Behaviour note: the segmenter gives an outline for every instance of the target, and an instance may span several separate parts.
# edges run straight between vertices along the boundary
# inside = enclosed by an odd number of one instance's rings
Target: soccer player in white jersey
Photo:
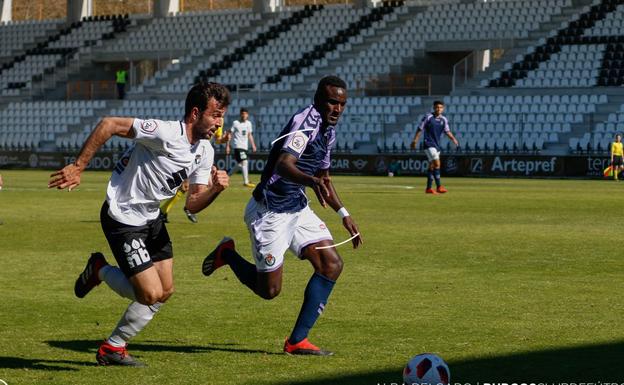
[[[209,141],[216,128],[215,122],[225,114],[230,101],[230,95],[226,88],[217,83],[201,83],[192,87],[186,98],[184,119],[180,121],[145,120],[117,117],[108,117],[101,120],[84,144],[75,162],[52,174],[48,187],[72,190],[80,184],[81,175],[98,149],[114,135],[132,139],[135,143],[121,158],[115,167],[108,185],[106,198],[100,213],[101,226],[119,267],[109,265],[100,251],[93,253],[75,283],[74,292],[79,299],[104,280],[113,291],[131,302],[110,337],[101,344],[96,355],[98,365],[111,365],[144,366],[128,354],[126,347],[129,340],[144,328],[163,304],[174,293],[172,246],[166,227],[159,215],[159,202],[174,195],[184,180],[188,178],[191,184],[186,199],[186,208],[195,213],[209,206],[228,185],[228,175],[214,167],[214,151]]]
[[[344,207],[335,190],[329,174],[331,149],[336,141],[335,128],[345,107],[347,100],[346,83],[338,77],[328,76],[320,80],[313,103],[301,109],[293,116],[280,134],[282,138],[273,145],[259,185],[255,189],[245,211],[245,220],[250,234],[255,265],[242,258],[235,249],[234,241],[226,237],[203,262],[202,271],[207,276],[225,264],[229,265],[239,280],[256,294],[265,299],[275,298],[281,292],[284,255],[289,248],[298,258],[308,260],[315,270],[306,287],[303,304],[290,337],[286,339],[283,350],[286,354],[305,355],[330,355],[334,353],[319,348],[307,340],[309,332],[325,308],[336,281],[341,274],[343,262],[333,245],[332,235],[325,224],[310,208],[305,191],[306,186],[312,188],[323,207],[328,205],[338,213],[345,228],[352,237],[353,247],[357,248],[362,242],[357,225]]]
[[[240,120],[235,120],[230,130],[228,142],[226,144],[226,154],[229,155],[230,151],[230,147],[234,147],[234,154],[237,164],[235,168],[231,170],[230,175],[234,174],[238,168],[241,168],[245,187],[255,187],[255,185],[249,182],[248,171],[248,154],[249,144],[251,144],[253,152],[256,152],[256,147],[252,133],[253,133],[252,123],[248,120],[249,114],[245,108],[240,108]]]

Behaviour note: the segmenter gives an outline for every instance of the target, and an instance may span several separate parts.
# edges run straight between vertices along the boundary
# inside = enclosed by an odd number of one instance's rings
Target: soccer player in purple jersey
[[[303,304],[291,335],[285,340],[284,353],[303,355],[333,355],[330,351],[320,349],[308,341],[307,335],[325,308],[329,296],[343,268],[343,261],[334,247],[319,249],[315,248],[333,245],[332,237],[324,222],[310,209],[304,187],[311,187],[323,207],[330,206],[340,215],[344,226],[352,237],[359,233],[358,227],[340,201],[329,175],[330,161],[330,151],[336,140],[335,128],[347,102],[346,82],[334,76],[327,76],[320,80],[314,98],[314,103],[300,110],[293,116],[280,134],[281,139],[273,145],[259,184],[255,189],[245,211],[245,221],[249,229],[255,266],[243,258],[236,252],[233,239],[225,237],[204,261],[202,267],[203,274],[207,276],[227,263],[240,281],[263,299],[274,299],[281,292],[284,253],[289,249],[301,259],[307,259],[315,270],[305,290]],[[359,235],[351,240],[355,249],[363,242]]]
[[[459,143],[450,130],[447,118],[442,115],[444,108],[444,103],[441,101],[434,101],[433,106],[433,112],[426,115],[422,120],[417,130],[411,145],[412,150],[416,148],[421,133],[424,132],[424,141],[425,153],[430,164],[429,165],[426,193],[431,194],[445,193],[448,191],[441,185],[440,174],[440,166],[441,168],[440,153],[441,150],[440,141],[442,133],[446,134],[455,145],[459,147]],[[432,185],[435,178],[437,189],[433,191]]]

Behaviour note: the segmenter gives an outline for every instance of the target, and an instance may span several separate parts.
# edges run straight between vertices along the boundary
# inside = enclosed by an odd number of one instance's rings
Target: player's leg
[[[98,252],[92,254],[88,261],[84,270],[79,276],[75,283],[74,290],[75,294],[78,298],[82,298],[103,281],[114,291],[122,297],[135,301],[136,297],[133,287],[127,277],[130,276],[130,267],[127,266],[131,260],[126,260],[124,256],[124,246],[126,243],[126,236],[132,233],[135,229],[131,226],[127,226],[116,221],[111,218],[108,213],[108,204],[105,202],[102,206],[100,213],[100,220],[102,229],[120,267],[109,265],[102,253]],[[125,266],[124,271],[120,268]]]
[[[96,359],[99,365],[145,366],[128,353],[127,348],[128,341],[137,334],[148,324],[159,309],[161,305],[160,301],[163,296],[163,288],[156,266],[152,266],[131,276],[127,279],[134,291],[136,300],[132,301],[122,315],[116,326],[110,335],[100,346],[96,354]]]
[[[284,351],[291,354],[330,355],[334,353],[319,348],[309,342],[307,338],[310,330],[314,325],[324,310],[335,283],[343,270],[343,261],[334,248],[317,250],[316,246],[327,246],[333,244],[332,236],[323,222],[314,214],[310,208],[306,207],[301,213],[291,249],[298,254],[301,259],[308,259],[314,268],[314,273],[308,282],[304,294],[304,300],[291,335],[285,342]]]
[[[249,178],[248,173],[248,160],[246,159],[241,162],[241,166],[243,178],[244,185],[246,186],[250,186]]]
[[[164,223],[158,219],[146,226],[130,227],[116,233],[112,231],[107,232],[107,237],[117,260],[134,293],[133,301],[126,310],[108,339],[99,347],[96,358],[100,365],[112,365],[143,366],[128,354],[126,347],[130,339],[136,335],[150,322],[161,306],[173,293],[173,266],[171,242]],[[109,270],[104,274],[112,274],[113,270]],[[115,278],[121,282],[120,277]],[[107,284],[111,285],[108,279]]]
[[[445,193],[448,191],[442,186],[441,181],[441,161],[439,157],[439,153],[438,152],[437,159],[433,161],[434,171],[434,177],[437,189],[435,190],[439,193]]]
[[[290,244],[296,219],[293,214],[274,213],[270,212],[262,205],[256,202],[252,196],[246,208],[245,221],[249,230],[255,265],[246,260],[236,251],[234,241],[227,237],[222,240],[212,253],[205,258],[202,265],[202,271],[204,275],[208,276],[221,266],[229,265],[239,280],[259,296],[265,299],[275,298],[281,292],[283,256]]]
[[[236,164],[229,172],[228,175],[230,176],[234,174],[240,169],[242,168],[241,161],[242,163],[242,160],[240,156],[240,150],[238,149],[234,149],[234,156]]]
[[[432,189],[432,187],[434,179],[434,164],[433,164],[435,157],[435,148],[426,148],[425,150],[425,154],[428,160],[429,164],[427,175],[427,184],[426,191],[424,191],[428,194],[436,194],[435,190]]]
[[[266,266],[270,264],[271,270],[267,271],[259,271],[257,266],[249,262],[238,253],[235,248],[234,241],[226,237],[220,243],[214,251],[206,257],[202,266],[202,270],[203,274],[208,276],[221,266],[229,265],[239,281],[260,297],[266,299],[273,299],[281,292],[282,282],[282,265],[274,266],[277,259],[271,254],[267,254],[259,264]]]
[[[146,272],[152,272],[155,270],[159,278],[158,284],[162,289],[162,293],[158,301],[150,305],[143,304],[138,302],[132,302],[128,307],[122,316],[117,325],[106,342],[104,350],[109,347],[118,348],[125,348],[130,340],[146,327],[160,309],[160,308],[173,293],[173,259],[167,259],[167,260],[155,262],[153,267],[144,272],[137,274],[145,277]],[[106,355],[101,353],[98,359],[106,361]],[[131,281],[142,281],[132,276]],[[136,285],[144,285],[148,282],[144,281]],[[155,281],[148,284],[156,285]]]

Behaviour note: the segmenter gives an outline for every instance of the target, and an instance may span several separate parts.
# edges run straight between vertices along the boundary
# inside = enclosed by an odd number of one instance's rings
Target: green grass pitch
[[[199,223],[193,226],[184,216],[181,203],[172,210],[168,227],[174,244],[176,292],[151,323],[129,346],[130,352],[150,366],[144,369],[95,367],[95,349],[113,328],[128,303],[102,284],[81,301],[73,297],[73,283],[91,251],[100,250],[113,262],[99,224],[98,212],[104,198],[109,172],[85,172],[81,187],[72,193],[46,189],[48,171],[2,171],[6,187],[0,191],[0,360],[0,378],[10,384],[356,384],[400,383],[402,368],[410,357],[421,352],[438,352],[449,364],[453,382],[615,381],[624,379],[624,290],[621,227],[622,185],[611,181],[515,180],[491,179],[443,179],[450,192],[443,196],[425,196],[423,178],[335,177],[333,181],[364,236],[362,249],[340,248],[346,266],[327,307],[311,335],[312,341],[337,353],[329,358],[291,357],[281,354],[282,345],[296,318],[312,267],[290,255],[286,256],[283,293],[273,301],[262,300],[238,283],[230,269],[223,268],[207,279],[200,273],[201,260],[225,234],[235,237],[238,249],[249,258],[249,238],[241,216],[251,191],[242,187],[240,174],[214,204],[199,215]],[[313,209],[326,221],[338,242],[348,237],[336,214],[312,202]]]

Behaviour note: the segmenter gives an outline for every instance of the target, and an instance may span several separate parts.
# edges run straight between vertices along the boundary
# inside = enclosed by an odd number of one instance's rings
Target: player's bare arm
[[[339,197],[329,174],[329,168],[324,170],[320,170],[315,176],[319,178],[328,191],[328,195],[325,199],[328,205],[337,212],[344,207],[344,206]],[[343,225],[352,236],[360,233],[359,228],[350,215],[348,215],[342,218]],[[364,243],[360,234],[352,240],[353,246],[355,248]]]
[[[197,213],[210,205],[218,196],[221,192],[229,186],[229,178],[227,174],[224,170],[217,170],[217,168],[213,166],[212,173],[211,185],[195,184],[191,184],[187,196],[185,208],[192,213]]]
[[[257,149],[256,146],[252,133],[248,133],[248,139],[251,144],[252,148],[252,152],[256,152]]]
[[[412,150],[416,149],[419,138],[421,134],[422,130],[418,129],[416,132],[414,137],[411,143],[410,147]]]
[[[458,141],[450,131],[445,134],[449,137],[449,138],[457,147],[459,146],[459,142]]]
[[[276,166],[277,173],[282,177],[295,183],[307,186],[312,188],[317,196],[321,205],[325,208],[327,204],[326,200],[329,196],[329,192],[327,189],[326,185],[321,178],[309,175],[303,172],[296,167],[297,158],[289,153],[282,153],[278,159]]]
[[[80,184],[80,178],[81,174],[87,166],[89,162],[104,143],[105,143],[114,135],[127,138],[133,138],[135,134],[132,126],[133,122],[133,118],[111,117],[107,117],[102,119],[89,136],[83,146],[75,162],[66,166],[62,169],[51,174],[48,186],[49,188],[68,189],[69,192]]]

